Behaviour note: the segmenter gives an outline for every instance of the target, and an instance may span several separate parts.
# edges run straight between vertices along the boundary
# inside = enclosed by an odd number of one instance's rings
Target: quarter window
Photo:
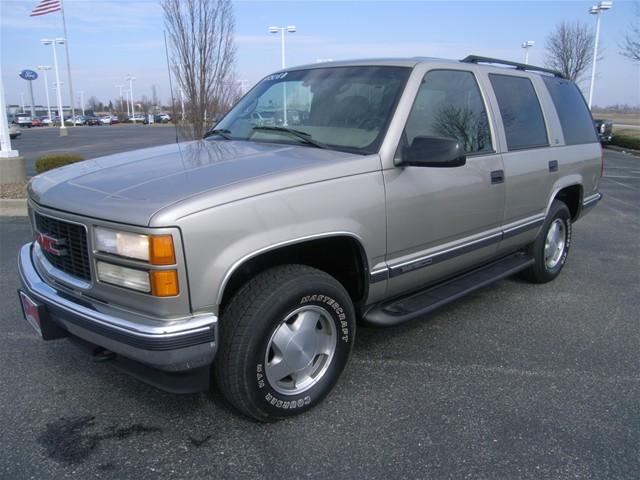
[[[496,74],[489,74],[490,80],[497,98],[507,142],[508,150],[515,150],[548,146],[548,139],[544,119],[540,105],[532,83],[528,78]]]
[[[493,151],[488,119],[483,100],[473,74],[467,71],[445,70],[436,70],[427,73],[424,78],[405,128],[406,142],[410,146],[416,136],[429,136],[455,138],[461,143],[468,154]]]
[[[598,142],[595,132],[594,126],[591,114],[584,99],[577,86],[572,82],[568,80],[554,77],[543,77],[544,82],[549,92],[559,117],[566,145],[572,145]]]

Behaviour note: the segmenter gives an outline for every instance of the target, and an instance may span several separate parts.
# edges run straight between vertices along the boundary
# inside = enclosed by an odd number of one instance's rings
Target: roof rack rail
[[[469,63],[488,63],[511,66],[515,67],[519,70],[525,71],[525,70],[541,72],[550,74],[560,78],[564,78],[563,74],[558,71],[516,62],[474,55],[470,55],[460,61],[462,62]]]

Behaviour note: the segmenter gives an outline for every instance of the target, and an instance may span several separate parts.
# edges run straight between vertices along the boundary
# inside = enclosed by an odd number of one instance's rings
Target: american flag
[[[43,15],[61,10],[61,0],[41,0],[29,16],[38,16]]]

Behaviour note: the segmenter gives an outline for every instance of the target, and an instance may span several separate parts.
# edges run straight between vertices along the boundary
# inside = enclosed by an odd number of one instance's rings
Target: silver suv
[[[70,336],[89,346],[93,354],[171,392],[191,392],[207,389],[213,377],[228,401],[245,414],[264,421],[293,416],[318,404],[333,388],[350,357],[358,322],[384,328],[424,316],[474,290],[517,273],[537,284],[555,279],[565,264],[572,239],[572,224],[600,200],[601,150],[589,111],[577,86],[554,71],[471,55],[460,62],[421,58],[326,63],[280,71],[261,80],[202,140],[147,149],[82,162],[35,177],[29,185],[29,206],[35,241],[24,246],[20,252],[21,300],[25,316],[45,340]]]

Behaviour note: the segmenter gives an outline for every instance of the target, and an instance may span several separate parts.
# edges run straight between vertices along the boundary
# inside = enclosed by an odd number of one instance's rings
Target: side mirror
[[[463,166],[466,162],[466,154],[459,141],[452,138],[447,138],[423,136],[418,136],[413,139],[411,144],[403,153],[403,158],[402,165],[407,166],[438,167],[442,168]]]

